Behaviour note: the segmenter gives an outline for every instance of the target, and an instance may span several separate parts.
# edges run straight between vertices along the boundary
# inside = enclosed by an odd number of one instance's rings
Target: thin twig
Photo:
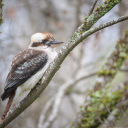
[[[88,93],[88,97],[90,98],[86,99],[86,104],[84,104],[82,105],[79,113],[74,121],[71,126],[73,128],[80,126],[88,127],[89,128],[99,125],[97,121],[96,123],[97,117],[101,118],[99,117],[105,118],[108,113],[107,109],[104,107],[107,106],[110,110],[110,112],[113,108],[113,106],[115,106],[121,99],[125,91],[126,93],[127,91],[127,87],[123,88],[123,87],[120,89],[116,91],[111,91],[109,87],[108,82],[110,85],[110,83],[113,79],[117,73],[120,69],[122,65],[125,61],[127,57],[128,53],[128,30],[126,30],[126,31],[123,38],[118,41],[117,42],[117,43],[114,50],[109,57],[106,62],[98,72],[98,76],[96,81],[93,86],[94,88],[91,89],[89,95]],[[98,105],[99,107],[102,103],[103,105],[101,108],[101,110],[99,110]],[[128,85],[125,81],[123,86],[127,86]],[[86,119],[87,121],[89,117],[90,121],[86,122]],[[102,111],[104,111],[104,115],[103,116]],[[123,54],[122,56],[122,52],[123,50]],[[90,114],[90,112],[92,113],[94,114]],[[117,19],[116,23],[118,21]],[[107,99],[111,98],[110,99],[110,100]],[[114,104],[113,102],[114,99]],[[94,123],[89,123],[92,122]],[[104,90],[103,88],[104,86]]]
[[[45,105],[45,107],[44,107],[42,112],[41,113],[38,124],[38,128],[43,128],[43,125],[42,125],[46,117],[46,113],[48,112],[54,101],[55,97],[51,97]]]
[[[95,7],[98,0],[94,0],[91,8],[88,15],[89,17],[91,15]]]
[[[103,1],[105,2],[101,5],[103,6],[99,5],[95,11],[89,16],[85,17],[85,18],[82,23],[75,32],[75,34],[83,33],[84,32],[90,29],[97,21],[98,20],[108,12],[116,5],[122,1],[123,0],[113,1],[112,3],[112,0],[106,0],[108,1]],[[74,34],[73,36],[70,38],[73,38]]]
[[[91,76],[88,76],[81,78],[77,80],[77,78],[74,82],[74,80],[71,80],[66,83],[62,86],[60,88],[55,100],[54,107],[52,108],[54,108],[50,116],[43,126],[45,128],[49,127],[52,122],[53,122],[57,115],[59,108],[60,105],[63,97],[65,93],[67,88],[77,82],[79,82],[79,81],[88,77],[89,77]],[[101,29],[112,25],[122,21],[128,19],[128,16],[124,16],[122,17],[118,18],[120,19],[116,19],[107,23],[100,25],[100,26],[93,29],[91,30],[94,31],[96,30],[96,31]],[[86,32],[81,35],[81,36],[84,35],[85,36],[89,32]],[[94,75],[93,73],[92,75]]]
[[[128,20],[128,15],[127,15],[125,16],[124,16],[114,19],[113,20],[103,24],[101,24],[97,27],[92,28],[85,32],[81,35],[77,38],[80,38],[85,39],[87,37],[93,33],[94,33],[100,30],[113,25],[123,21]]]
[[[68,88],[77,83],[80,81],[93,76],[97,74],[97,72],[94,72],[94,73],[87,75],[85,75],[79,78],[73,79],[70,80],[63,84],[59,89],[55,99],[54,100],[53,108],[52,112],[49,113],[51,113],[47,120],[44,122],[44,124],[39,124],[42,122],[43,123],[42,119],[43,119],[41,114],[41,116],[40,116],[38,128],[42,128],[43,127],[44,128],[48,128],[55,119],[57,116],[59,109],[60,105],[65,94]],[[39,127],[40,125],[41,127]],[[46,109],[46,106],[45,107]]]
[[[39,96],[44,90],[47,86],[59,68],[59,67],[71,50],[76,47],[79,43],[90,35],[102,29],[117,23],[128,19],[128,16],[123,16],[118,19],[112,21],[105,24],[100,25],[99,27],[93,28],[89,30],[78,37],[76,37],[76,39],[72,42],[69,41],[66,45],[64,45],[60,52],[59,51],[58,55],[55,60],[51,63],[46,72],[45,72],[43,77],[41,81],[42,84],[40,85],[36,85],[36,86],[28,95],[28,96],[23,99],[18,106],[19,107],[14,108],[13,112],[10,114],[8,116],[4,121],[1,125],[0,123],[0,128],[3,128],[4,127],[10,122],[14,119],[21,113],[36,100]]]

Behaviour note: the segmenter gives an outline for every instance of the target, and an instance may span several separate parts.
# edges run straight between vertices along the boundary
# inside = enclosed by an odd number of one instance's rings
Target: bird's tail
[[[13,101],[15,95],[15,91],[14,91],[9,95],[9,99],[4,111],[4,112],[1,118],[1,122],[3,122],[6,117],[7,114],[10,108]]]

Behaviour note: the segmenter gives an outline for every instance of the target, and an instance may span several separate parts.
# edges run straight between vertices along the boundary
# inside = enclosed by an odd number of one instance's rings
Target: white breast
[[[48,67],[51,62],[53,61],[57,54],[58,53],[54,50],[52,49],[51,51],[51,48],[47,48],[49,49],[45,49],[45,51],[48,55],[48,61],[45,66],[34,75],[30,78],[23,84],[19,86],[18,87],[16,90],[16,94],[14,100],[15,100],[25,91],[31,90],[41,78]]]

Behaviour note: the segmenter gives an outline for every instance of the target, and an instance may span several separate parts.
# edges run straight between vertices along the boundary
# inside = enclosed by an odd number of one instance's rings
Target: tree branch
[[[79,82],[79,81],[84,80],[93,76],[97,74],[99,72],[94,72],[94,73],[87,75],[85,75],[79,78],[75,78],[68,81],[61,86],[60,87],[58,90],[58,92],[56,96],[57,97],[51,97],[50,101],[49,99],[48,101],[43,109],[39,119],[38,126],[38,128],[49,128],[50,126],[57,116],[59,109],[61,103],[65,94],[69,87],[73,86]],[[105,128],[107,128],[109,123],[111,123],[110,127],[111,126],[112,127],[112,123],[114,128],[114,124],[112,118],[116,119],[118,117],[117,114],[119,115],[120,114],[120,110],[119,106],[120,106],[120,107],[124,105],[124,102],[120,101],[121,102],[120,105],[118,103],[118,107],[117,105],[116,107],[111,113],[107,119],[105,123],[104,121],[103,128],[107,127]],[[46,115],[49,111],[49,109],[52,105],[53,107],[52,111],[50,111],[50,114],[48,118],[46,120]],[[127,107],[126,106],[128,106],[128,102],[125,102],[127,104],[124,106],[126,107],[122,107],[123,111],[125,111]],[[126,72],[127,70],[120,69],[121,72]],[[128,100],[126,99],[127,97],[125,99],[125,101]],[[119,86],[121,85],[120,83]],[[116,114],[115,112],[116,110]],[[125,95],[126,97],[126,94]]]
[[[14,119],[21,113],[36,100],[39,96],[44,90],[47,86],[51,80],[52,78],[59,69],[61,64],[69,53],[71,51],[76,47],[79,43],[90,35],[97,31],[106,27],[114,24],[119,22],[121,21],[116,22],[115,20],[115,22],[108,25],[104,24],[103,25],[96,28],[93,28],[86,32],[85,32],[82,34],[80,33],[82,32],[78,31],[82,29],[78,29],[77,34],[75,32],[75,37],[73,33],[73,35],[69,41],[68,39],[68,43],[63,46],[63,47],[58,54],[58,55],[55,59],[50,65],[47,70],[44,74],[42,80],[39,81],[41,82],[40,84],[38,83],[35,88],[31,90],[31,91],[26,98],[23,99],[20,103],[7,117],[1,125],[0,123],[0,128],[2,128],[4,127],[10,122]],[[97,11],[96,9],[96,13],[95,12],[91,15],[89,16],[90,18],[88,19],[87,24],[85,22],[85,27],[82,27],[83,32],[84,31],[87,29],[89,29],[93,24],[110,10],[117,4],[122,1],[120,0],[107,0],[102,6],[101,5]],[[102,14],[99,12],[103,9]],[[91,19],[91,16],[93,15],[93,18]],[[123,19],[125,20],[128,19],[128,18]],[[99,15],[100,13],[100,16],[97,15]],[[99,9],[100,11],[98,11]]]
[[[93,3],[93,4],[89,12],[88,16],[90,16],[92,13],[95,7],[98,0],[94,0]]]
[[[84,39],[88,37],[90,35],[100,30],[113,25],[123,21],[126,20],[128,20],[128,15],[124,16],[123,16],[112,20],[112,21],[102,24],[101,24],[97,27],[92,28],[80,35],[77,39],[79,38],[83,39],[84,37]]]
[[[62,85],[59,89],[55,99],[54,98],[53,108],[52,112],[49,113],[51,113],[47,120],[44,122],[44,125],[43,122],[42,114],[41,115],[39,121],[40,119],[39,123],[38,128],[49,128],[51,124],[57,116],[59,109],[61,103],[64,96],[66,92],[69,87],[73,86],[80,81],[93,76],[97,74],[97,72],[87,75],[85,75],[79,78],[75,78],[71,79]],[[46,110],[42,110],[44,111],[43,113],[47,111]],[[47,108],[48,108],[48,107],[44,107]],[[47,104],[45,105],[47,106]],[[49,101],[48,102],[49,104]]]
[[[117,43],[114,51],[103,66],[102,68],[98,73],[98,77],[95,84],[94,85],[94,89],[91,89],[90,94],[89,92],[88,98],[83,106],[81,106],[81,110],[74,121],[71,126],[71,128],[76,128],[80,127],[80,128],[84,127],[88,127],[89,128],[98,126],[101,122],[98,121],[99,117],[102,120],[109,114],[108,109],[107,111],[106,106],[111,112],[116,105],[121,99],[124,95],[122,94],[125,94],[124,91],[126,92],[127,90],[128,82],[127,82],[123,84],[127,87],[122,89],[122,88],[115,91],[111,91],[110,86],[109,87],[108,83],[111,82],[126,59],[128,54],[128,30],[127,30],[123,39],[120,39]],[[104,90],[103,88],[104,86]]]
[[[52,105],[54,101],[55,97],[51,97],[51,99],[49,99],[47,103],[46,102],[45,106],[42,111],[40,115],[39,121],[38,124],[38,128],[44,128],[46,128],[42,126],[44,125],[41,125],[45,122],[43,121],[46,120],[46,115]]]
[[[89,16],[85,17],[85,18],[82,23],[78,28],[71,38],[72,40],[72,38],[76,38],[77,36],[78,35],[79,35],[88,30],[102,17],[108,12],[116,5],[122,1],[123,0],[113,0],[115,1],[111,0],[107,0],[103,3],[105,4],[100,4],[93,13]]]

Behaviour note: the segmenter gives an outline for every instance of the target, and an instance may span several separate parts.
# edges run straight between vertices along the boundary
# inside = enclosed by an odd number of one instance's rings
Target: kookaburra
[[[53,61],[57,54],[57,53],[54,48],[62,44],[64,42],[59,42],[55,40],[53,35],[49,33],[36,33],[31,36],[31,42],[28,48],[28,49],[25,50],[17,54],[14,58],[12,62],[10,71],[6,79],[4,90],[4,92],[1,96],[2,100],[4,100],[9,97],[9,99],[3,114],[1,120],[3,122],[9,110],[13,100],[16,100],[24,91],[31,90],[41,78],[51,62]]]

